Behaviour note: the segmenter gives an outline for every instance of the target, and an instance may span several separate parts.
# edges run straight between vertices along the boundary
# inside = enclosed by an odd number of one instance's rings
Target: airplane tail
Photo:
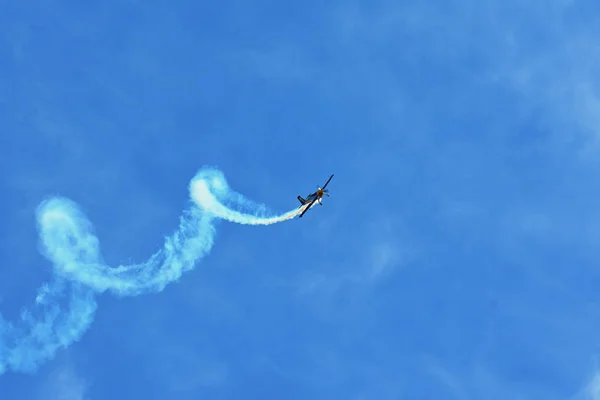
[[[304,199],[299,195],[297,197],[300,202],[302,205],[306,204],[306,200]]]

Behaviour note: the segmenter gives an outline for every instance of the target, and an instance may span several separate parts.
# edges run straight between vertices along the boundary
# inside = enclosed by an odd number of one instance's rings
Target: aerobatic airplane
[[[333,177],[334,175],[332,174],[327,181],[323,187],[323,188],[318,187],[317,191],[308,195],[306,199],[302,198],[299,194],[297,197],[301,204],[300,208],[305,208],[299,216],[300,219],[304,214],[309,209],[318,203],[323,206],[321,198],[322,199],[323,195],[330,196],[326,187]]]

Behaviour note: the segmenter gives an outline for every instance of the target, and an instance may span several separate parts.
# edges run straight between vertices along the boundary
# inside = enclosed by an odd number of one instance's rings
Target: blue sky
[[[600,399],[600,297],[598,193],[600,113],[600,3],[593,1],[467,1],[277,2],[107,1],[99,3],[5,1],[0,16],[0,297],[1,318],[17,323],[22,307],[32,307],[39,286],[53,279],[53,266],[39,251],[35,209],[47,196],[62,195],[77,203],[94,226],[104,260],[109,266],[141,262],[161,248],[165,236],[172,233],[189,201],[188,184],[200,167],[216,164],[235,190],[282,213],[299,205],[295,196],[308,194],[335,172],[325,205],[309,211],[303,218],[261,228],[219,221],[211,253],[161,292],[128,297],[99,293],[93,321],[79,340],[58,351],[31,373],[8,371],[0,376],[2,399],[91,400],[119,398],[302,399]]]

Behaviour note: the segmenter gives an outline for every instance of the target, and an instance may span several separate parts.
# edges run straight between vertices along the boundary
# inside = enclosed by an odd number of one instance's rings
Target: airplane
[[[322,206],[322,200],[323,195],[330,196],[327,189],[325,189],[329,182],[330,182],[334,175],[332,174],[327,181],[323,187],[323,188],[318,187],[317,191],[308,195],[306,199],[302,198],[299,194],[297,197],[301,204],[300,208],[301,208],[308,204],[299,216],[300,218],[311,208],[318,202]]]

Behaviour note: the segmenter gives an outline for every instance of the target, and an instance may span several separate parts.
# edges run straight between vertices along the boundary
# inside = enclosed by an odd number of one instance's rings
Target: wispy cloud
[[[443,66],[448,70],[469,73],[468,79],[461,80],[465,95],[461,102],[472,107],[481,107],[479,94],[469,89],[476,83],[482,83],[499,91],[511,90],[520,101],[520,111],[529,117],[534,116],[544,128],[554,133],[553,144],[558,147],[583,140],[585,148],[599,148],[600,126],[600,45],[597,39],[600,32],[600,17],[592,1],[547,1],[528,3],[514,1],[478,2],[464,0],[446,3],[440,8],[437,3],[408,2],[401,3],[384,1],[367,6],[356,2],[342,7],[334,14],[337,22],[331,26],[341,44],[345,40],[352,43],[354,49],[374,54],[368,61],[379,71],[393,66],[391,60],[400,60],[397,69],[410,73],[412,68],[426,61],[436,68]],[[388,79],[388,86],[395,88],[396,92],[403,90],[398,83]],[[460,95],[454,91],[441,98]],[[449,110],[462,104],[447,104]],[[389,96],[380,96],[380,100],[390,101]],[[352,51],[340,45],[348,54]],[[431,90],[429,86],[422,89]]]
[[[299,82],[303,83],[309,80],[317,78],[318,68],[308,54],[300,47],[294,43],[280,40],[270,44],[266,48],[254,49],[246,49],[230,55],[229,58],[233,65],[239,68],[239,74],[248,74],[249,72],[270,83],[275,83],[287,85]]]
[[[364,271],[364,276],[373,281],[391,276],[400,267],[413,263],[419,255],[420,251],[418,246],[407,232],[400,215],[388,214],[373,218],[363,234],[364,238],[366,253],[363,259]]]
[[[422,254],[422,247],[409,237],[401,216],[389,214],[374,215],[357,225],[351,236],[339,237],[330,221],[344,217],[333,210],[332,215],[315,221],[316,229],[313,239],[320,242],[327,241],[327,249],[334,249],[329,254],[336,254],[342,257],[333,257],[326,255],[320,258],[316,252],[317,259],[309,264],[297,274],[293,274],[288,278],[271,279],[268,286],[290,287],[297,295],[299,300],[313,310],[315,314],[328,319],[341,317],[340,308],[344,304],[343,308],[350,313],[356,312],[364,307],[365,296],[375,295],[380,285],[398,278],[404,268],[412,268]],[[336,248],[344,248],[337,252]]]
[[[571,396],[568,400],[600,400],[600,369],[598,366],[596,360],[594,367],[591,372],[578,391]]]
[[[74,367],[70,364],[66,364],[55,369],[50,373],[42,387],[39,397],[40,400],[91,400],[87,393],[90,385]]]
[[[590,400],[600,400],[600,372],[596,372],[596,373],[592,379],[588,384],[585,389],[585,393],[589,399]]]
[[[230,373],[229,366],[210,350],[206,349],[198,349],[197,345],[188,339],[181,340],[188,340],[185,345],[168,344],[168,340],[165,340],[156,353],[155,365],[153,368],[157,374],[156,378],[161,380],[170,391],[182,393],[195,393],[203,387],[217,387],[225,384],[229,378]]]
[[[469,398],[465,392],[464,386],[458,377],[456,376],[438,360],[432,357],[427,356],[423,358],[423,367],[432,380],[432,384],[439,383],[445,388],[455,395],[455,399],[465,400]]]

